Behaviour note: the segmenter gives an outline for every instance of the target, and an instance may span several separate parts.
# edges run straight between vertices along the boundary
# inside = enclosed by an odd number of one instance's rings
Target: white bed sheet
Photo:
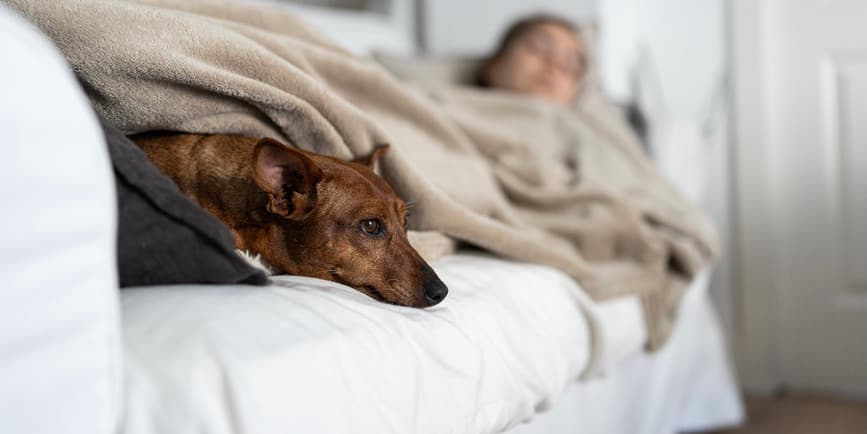
[[[496,259],[480,255],[459,254],[432,264],[451,291],[446,301],[431,309],[421,310],[381,304],[338,284],[300,277],[278,276],[276,286],[261,288],[221,286],[184,286],[125,290],[122,295],[126,367],[125,432],[154,434],[183,432],[232,433],[310,432],[428,433],[499,432],[528,419],[587,371],[597,375],[618,370],[617,366],[639,354],[645,334],[635,298],[593,305],[568,276],[551,268]]]
[[[668,343],[660,352],[654,354],[638,353],[605,375],[570,384],[566,391],[554,401],[552,407],[528,421],[509,430],[507,434],[668,434],[714,430],[737,425],[743,422],[745,414],[720,326],[706,291],[707,284],[696,285],[684,298],[680,311],[681,316]]]

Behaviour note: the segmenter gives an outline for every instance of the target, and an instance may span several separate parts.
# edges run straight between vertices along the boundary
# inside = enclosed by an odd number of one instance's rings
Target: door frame
[[[775,179],[768,126],[771,121],[768,82],[770,66],[766,53],[769,39],[768,0],[731,0],[729,15],[729,55],[732,78],[732,142],[731,168],[733,261],[735,288],[733,292],[734,324],[732,336],[736,363],[743,387],[753,393],[770,394],[782,385],[781,366],[778,359],[780,336],[778,305],[778,292],[774,274],[777,256],[774,205]]]

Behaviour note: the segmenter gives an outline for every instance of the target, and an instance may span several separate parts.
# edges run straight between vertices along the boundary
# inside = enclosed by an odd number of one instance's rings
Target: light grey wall
[[[603,34],[601,49],[604,55],[601,64],[607,91],[621,101],[630,97],[630,76],[641,54],[648,55],[658,76],[665,104],[671,115],[679,119],[701,122],[708,112],[710,101],[726,68],[726,0],[599,0],[599,19]]]

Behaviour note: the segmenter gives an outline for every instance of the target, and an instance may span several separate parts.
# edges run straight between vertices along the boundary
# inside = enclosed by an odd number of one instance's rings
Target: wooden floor
[[[867,402],[852,401],[806,396],[784,396],[780,397],[747,397],[746,401],[748,422],[741,428],[719,432],[719,434],[867,434]]]

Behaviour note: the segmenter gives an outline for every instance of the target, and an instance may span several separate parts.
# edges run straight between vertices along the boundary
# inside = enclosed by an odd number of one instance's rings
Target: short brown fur
[[[155,165],[175,182],[184,193],[227,225],[234,234],[237,248],[260,254],[269,264],[285,273],[326,279],[348,285],[376,299],[405,306],[426,307],[436,304],[446,296],[447,288],[409,243],[406,234],[407,208],[386,182],[372,171],[373,163],[387,151],[387,146],[378,148],[368,157],[349,162],[283,145],[275,140],[233,135],[208,135],[165,133],[151,133],[132,137]]]

